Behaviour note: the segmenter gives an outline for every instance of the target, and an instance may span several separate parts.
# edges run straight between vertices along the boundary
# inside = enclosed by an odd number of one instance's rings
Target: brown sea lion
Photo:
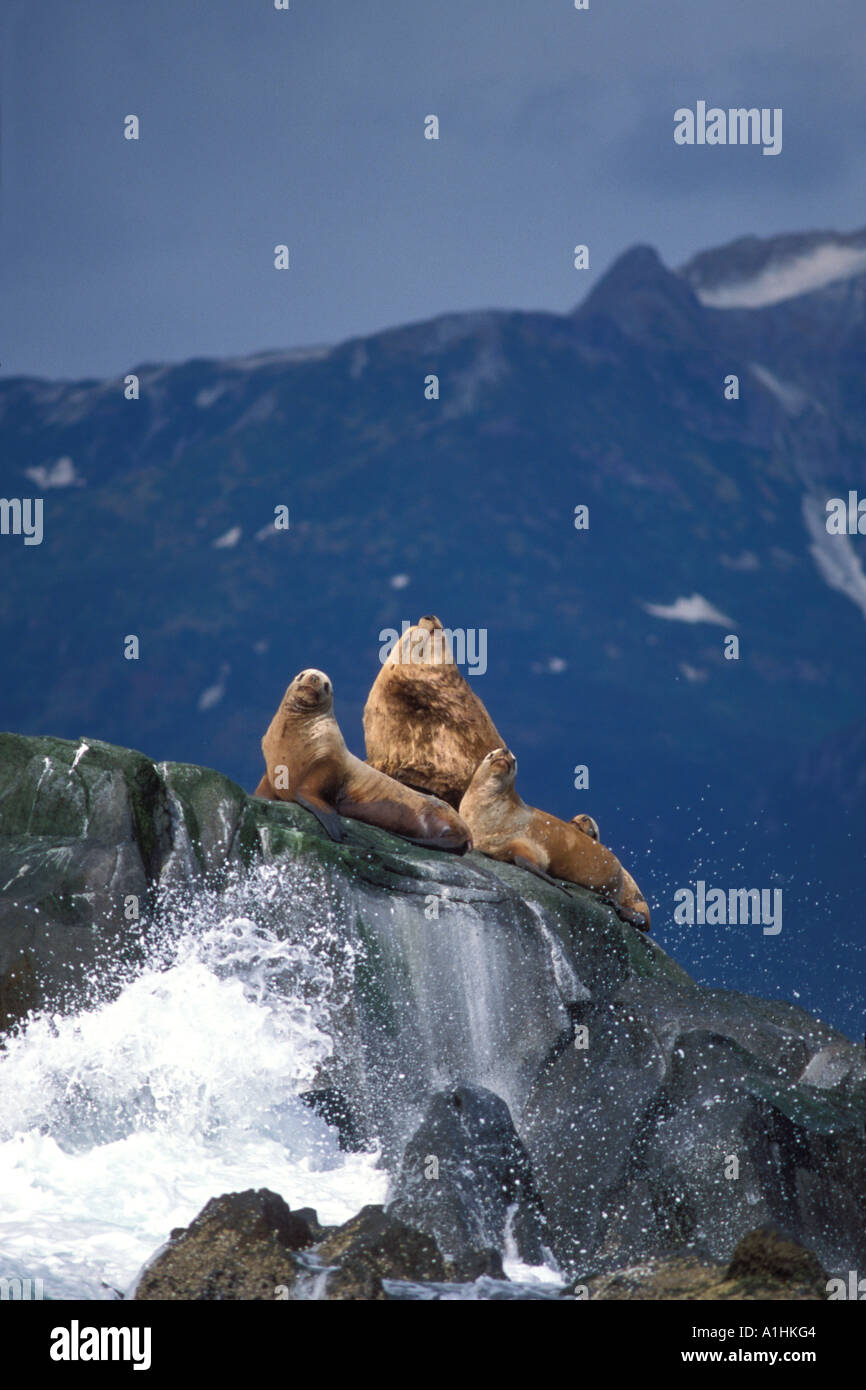
[[[570,823],[575,825],[594,840],[599,841],[600,837],[599,828],[595,819],[584,812],[573,817]]]
[[[463,854],[472,846],[468,828],[453,808],[436,798],[414,791],[367,765],[349,752],[333,713],[333,684],[323,672],[312,669],[300,672],[291,683],[261,743],[267,769],[254,795],[274,800],[293,801],[312,812],[335,841],[344,839],[339,816],[359,820],[399,835],[425,847]]]
[[[651,926],[648,905],[634,881],[615,856],[583,828],[526,805],[513,788],[518,763],[506,748],[499,748],[487,754],[478,767],[459,808],[471,831],[475,848],[492,857],[521,866],[551,881],[563,879],[594,890],[608,900],[622,919],[647,932]]]
[[[408,786],[441,797],[456,809],[482,757],[504,743],[485,708],[456,665],[446,631],[436,616],[425,616],[401,636],[378,673],[365,706],[363,720],[368,764]]]

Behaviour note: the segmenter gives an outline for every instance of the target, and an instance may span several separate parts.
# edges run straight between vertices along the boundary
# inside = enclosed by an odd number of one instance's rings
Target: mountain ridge
[[[712,978],[769,979],[800,987],[797,959],[822,946],[821,916],[852,923],[858,897],[857,868],[799,884],[797,866],[811,856],[819,871],[848,833],[827,791],[802,823],[787,814],[791,770],[861,718],[866,652],[863,612],[819,567],[804,510],[863,482],[866,279],[858,277],[786,302],[753,309],[711,309],[647,247],[625,254],[572,314],[502,311],[447,315],[307,353],[191,362],[143,371],[141,400],[124,401],[121,378],[89,388],[0,379],[7,471],[20,495],[33,493],[34,477],[74,481],[45,487],[45,541],[33,548],[8,535],[0,548],[0,632],[11,661],[0,699],[0,724],[24,732],[76,737],[83,731],[165,758],[214,764],[251,789],[259,779],[259,740],[290,677],[309,664],[334,678],[337,713],[352,750],[362,754],[361,711],[378,666],[379,632],[433,611],[448,625],[486,629],[489,665],[476,687],[520,760],[522,796],[565,817],[587,809],[649,887],[661,933],[671,931],[672,889],[702,873],[730,882],[787,883],[797,950],[787,956],[697,935],[686,945],[691,968]],[[859,1002],[844,969],[863,954],[849,924],[829,977],[812,1003],[860,1034]],[[738,663],[724,660],[724,629],[702,615],[729,614],[742,645]],[[757,814],[787,827],[772,843],[750,825]],[[843,558],[855,586],[863,557],[855,536]],[[591,766],[590,792],[574,791],[574,766]],[[125,635],[140,636],[140,661],[123,659]],[[273,531],[276,505],[290,507],[290,531]],[[590,529],[574,530],[576,505],[590,506]],[[429,374],[439,376],[439,400],[424,399]],[[724,399],[729,374],[739,376],[739,400]]]

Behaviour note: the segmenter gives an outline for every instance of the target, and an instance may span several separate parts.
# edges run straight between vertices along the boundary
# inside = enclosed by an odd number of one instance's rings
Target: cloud
[[[754,277],[697,291],[698,297],[709,308],[756,308],[815,291],[837,280],[852,277],[866,271],[866,249],[828,244],[816,246],[811,252],[780,264],[766,266]],[[772,390],[780,386],[766,369],[754,363],[751,370]],[[795,405],[792,398],[791,407],[794,414],[802,404]]]

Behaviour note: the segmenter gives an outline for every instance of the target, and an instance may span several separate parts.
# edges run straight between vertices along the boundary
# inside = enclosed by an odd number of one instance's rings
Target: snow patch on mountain
[[[200,694],[197,704],[198,709],[203,712],[213,707],[221,701],[226,691],[226,681],[231,669],[229,663],[222,663],[215,681]]]
[[[85,485],[85,480],[79,475],[71,458],[65,456],[60,458],[53,465],[38,465],[25,469],[25,475],[32,480],[43,490],[73,486],[81,487]]]
[[[788,414],[794,416],[799,415],[807,403],[808,397],[800,388],[782,381],[778,378],[767,368],[757,363],[752,363],[749,368],[753,375],[779,402]]]
[[[234,526],[219,537],[212,541],[213,548],[226,549],[231,549],[235,547],[241,539],[242,533],[242,526]]]
[[[739,308],[759,308],[819,290],[836,281],[850,278],[866,271],[866,248],[825,243],[791,259],[768,264],[755,276],[696,288],[697,298],[707,307],[724,309]]]
[[[279,365],[290,365],[303,362],[312,362],[324,360],[330,355],[333,348],[329,345],[314,345],[285,350],[267,351],[243,357],[219,359],[219,366],[239,371],[252,371],[264,367]]]
[[[811,538],[809,549],[820,574],[829,587],[846,595],[866,617],[866,579],[861,560],[856,553],[848,534],[830,535],[826,528],[826,508],[822,500],[811,494],[805,494],[802,501],[802,508],[805,525]]]
[[[653,616],[665,619],[693,623],[706,622],[731,628],[735,622],[728,617],[702,596],[696,593],[688,597],[678,597],[672,605],[663,605],[643,603],[643,608]]]

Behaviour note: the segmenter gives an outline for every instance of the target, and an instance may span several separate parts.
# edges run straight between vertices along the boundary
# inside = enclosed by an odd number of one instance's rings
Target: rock
[[[506,1276],[503,1268],[502,1259],[498,1249],[490,1247],[478,1250],[474,1249],[455,1259],[446,1261],[446,1277],[449,1282],[462,1283],[474,1282],[480,1278],[490,1278],[496,1280],[504,1280]]]
[[[256,800],[216,771],[154,762],[137,753],[99,743],[1,735],[0,763],[0,1008],[6,1029],[34,1008],[66,1008],[97,993],[107,999],[148,955],[148,932],[169,921],[178,894],[194,909],[206,891],[213,911],[234,892],[256,927],[295,947],[333,982],[326,1029],[334,1044],[309,1089],[347,1147],[378,1139],[383,1162],[411,1198],[403,1219],[419,1226],[433,1194],[418,1178],[418,1158],[437,1151],[414,1136],[437,1095],[489,1093],[514,1125],[548,1222],[545,1239],[568,1274],[598,1274],[669,1256],[721,1262],[757,1224],[774,1224],[808,1247],[831,1274],[866,1266],[866,1062],[861,1048],[791,1004],[697,986],[657,943],[638,934],[586,889],[559,888],[475,853],[460,858],[428,851],[358,822],[344,821],[344,843],[328,841],[315,819],[300,807]],[[501,1207],[486,1206],[492,1154],[463,1134],[450,1114],[442,1153],[464,1153],[472,1169],[460,1183],[446,1165],[449,1223],[431,1224],[456,1260],[474,1248],[499,1246]],[[538,1255],[538,1233],[519,1216],[515,1232],[525,1257]],[[141,905],[138,919],[124,911],[130,895]],[[300,988],[287,964],[286,990]]]
[[[140,918],[146,914],[151,898],[151,883],[168,842],[169,819],[164,790],[153,764],[140,754],[91,740],[87,743],[0,734],[0,973],[0,993],[8,1019],[42,1006],[69,1007],[84,1002],[95,988],[105,987],[113,971],[119,974],[140,959],[137,936],[123,910],[133,902]]]
[[[144,955],[143,926],[152,906],[163,912],[167,893],[193,893],[259,866],[279,866],[286,892],[270,909],[269,925],[280,934],[305,942],[323,908],[333,915],[338,950],[349,950],[356,962],[347,1002],[338,1020],[340,1043],[313,1090],[342,1095],[351,1109],[359,1143],[375,1135],[389,1164],[397,1165],[426,1096],[441,1088],[443,1077],[480,1083],[502,1096],[516,1118],[543,1062],[571,1029],[570,1009],[590,994],[606,997],[634,968],[685,982],[689,979],[654,942],[638,940],[595,895],[578,888],[565,892],[475,853],[464,858],[427,851],[357,822],[345,822],[346,842],[334,845],[309,813],[290,804],[259,801],[216,772],[177,764],[152,764],[141,755],[90,740],[87,753],[78,742],[0,735],[0,832],[0,883],[15,882],[23,865],[20,891],[5,894],[0,913],[0,981],[8,970],[29,972],[33,988],[25,994],[7,985],[10,1013],[32,1007],[70,1007],[96,986],[105,998]],[[123,915],[128,893],[139,899],[140,919]],[[101,788],[103,810],[95,820],[85,812]],[[532,983],[524,990],[511,988],[517,976]]]
[[[385,1279],[408,1281],[442,1281],[445,1277],[445,1264],[434,1239],[384,1210],[381,1206],[370,1205],[363,1208],[356,1217],[330,1233],[315,1253],[323,1265],[339,1265],[338,1272],[329,1276],[324,1297],[328,1299],[384,1298],[381,1281]]]
[[[477,1086],[461,1085],[432,1097],[423,1122],[406,1146],[399,1175],[386,1210],[432,1235],[448,1259],[462,1262],[491,1248],[499,1250],[505,1247],[509,1224],[521,1258],[528,1264],[543,1264],[544,1219],[527,1154],[515,1131],[508,1107],[501,1098]]]
[[[293,1286],[306,1268],[294,1258],[295,1253],[312,1246],[315,1235],[304,1213],[292,1213],[283,1198],[267,1189],[225,1195],[210,1200],[188,1228],[172,1233],[171,1239],[141,1274],[133,1297],[138,1301],[173,1299],[195,1301],[224,1300],[274,1300],[280,1288]]]
[[[292,1214],[296,1220],[305,1222],[309,1230],[311,1238],[311,1243],[315,1244],[323,1240],[335,1228],[324,1227],[320,1224],[316,1210],[308,1207],[295,1210]]]
[[[323,1298],[332,1301],[384,1301],[384,1279],[412,1282],[443,1281],[447,1269],[433,1239],[385,1213],[380,1206],[367,1206],[342,1227],[322,1229],[315,1211],[308,1208],[292,1212],[280,1196],[266,1189],[226,1195],[210,1200],[188,1228],[172,1232],[168,1245],[159,1251],[140,1276],[134,1296],[138,1300],[258,1300]]]
[[[810,1292],[819,1297],[826,1296],[827,1275],[814,1253],[773,1227],[764,1226],[749,1233],[739,1242],[733,1254],[727,1273],[728,1280],[753,1281],[758,1284],[781,1283],[793,1289]]]
[[[324,1298],[329,1301],[385,1301],[386,1297],[381,1278],[370,1263],[364,1258],[347,1257],[328,1277]]]
[[[852,1070],[838,1086],[819,1089],[801,1080],[805,1060],[826,1046],[828,1030],[793,1007],[712,990],[684,990],[668,982],[631,979],[607,1003],[583,1006],[574,1014],[588,1030],[587,1048],[567,1047],[544,1068],[524,1110],[522,1130],[550,1224],[552,1248],[563,1265],[578,1272],[600,1253],[611,1267],[666,1251],[703,1249],[719,1260],[760,1220],[778,1223],[812,1248],[828,1266],[866,1257],[862,1058],[850,1043],[845,1050]]]
[[[330,1087],[301,1093],[299,1098],[331,1126],[337,1129],[339,1146],[344,1152],[362,1152],[372,1147],[362,1132],[362,1125],[354,1108],[339,1088]]]
[[[629,1268],[615,1270],[576,1282],[587,1292],[575,1294],[575,1284],[564,1291],[564,1297],[589,1297],[594,1300],[735,1301],[815,1301],[827,1299],[827,1277],[814,1254],[771,1227],[763,1227],[749,1233],[737,1245],[729,1265],[692,1256],[672,1256],[665,1259],[653,1259]]]

